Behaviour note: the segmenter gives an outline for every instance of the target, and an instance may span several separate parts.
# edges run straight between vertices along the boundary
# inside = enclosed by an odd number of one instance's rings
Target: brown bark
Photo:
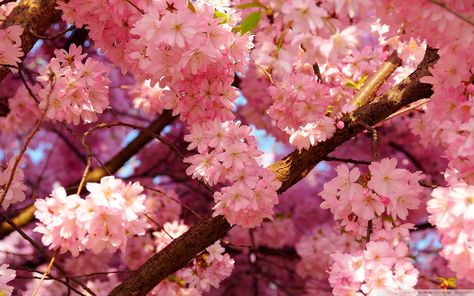
[[[52,24],[60,19],[61,11],[56,9],[56,0],[22,0],[17,5],[2,23],[0,23],[0,29],[4,29],[12,25],[21,25],[23,28],[23,32],[21,36],[21,45],[23,54],[22,61],[34,45],[39,40],[32,31],[38,35],[45,35],[45,32]],[[0,98],[0,108],[2,116],[4,116],[9,113],[7,100],[6,98]],[[6,77],[9,72],[9,69],[0,66],[0,82]]]
[[[98,167],[89,172],[85,180],[87,182],[98,182],[103,177],[108,175],[108,172],[114,173],[124,165],[128,160],[142,149],[142,148],[154,138],[148,133],[140,132],[140,134],[123,149],[119,152],[110,160],[105,165],[106,169],[102,167]],[[154,121],[150,125],[147,129],[153,133],[160,134],[163,129],[176,118],[172,116],[170,111],[166,110],[163,114]],[[33,204],[25,209],[19,214],[11,219],[19,228],[33,221],[35,208]],[[2,222],[0,225],[0,239],[3,238],[15,230],[6,222]],[[68,194],[76,193],[77,187],[80,182],[80,179],[72,185],[68,187]]]
[[[22,50],[24,54],[23,59],[24,59],[33,46],[39,39],[30,31],[32,31],[38,35],[44,35],[46,30],[55,22],[60,19],[61,12],[55,8],[56,4],[56,0],[24,0],[20,2],[0,25],[0,29],[4,29],[12,25],[21,25],[24,31],[21,36],[22,46]],[[9,70],[0,66],[0,82],[6,76]]]
[[[364,130],[366,125],[373,126],[401,108],[422,98],[429,98],[432,94],[432,86],[419,81],[421,77],[430,75],[428,68],[439,59],[435,49],[427,49],[425,56],[415,72],[382,95],[375,98],[367,104],[346,115],[342,119],[345,124],[345,128],[337,130],[333,137],[307,150],[295,151],[269,167],[283,184],[277,192],[282,193],[306,176],[314,166],[339,146]],[[173,241],[161,251],[153,256],[135,272],[108,295],[112,296],[145,295],[160,282],[173,273],[184,267],[188,262],[207,247],[214,243],[217,239],[222,238],[231,227],[222,215],[212,218],[208,218],[192,227],[189,231]],[[358,122],[365,122],[364,126]]]

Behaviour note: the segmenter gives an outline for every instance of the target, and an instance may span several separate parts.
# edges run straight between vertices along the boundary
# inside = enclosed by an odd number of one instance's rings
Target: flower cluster
[[[395,246],[389,242],[385,241],[372,241],[366,244],[366,250],[348,254],[337,252],[331,256],[334,262],[329,271],[329,281],[333,289],[333,295],[389,295],[403,293],[416,293],[413,288],[416,285],[419,272],[415,269],[409,258],[407,258],[408,248],[406,244],[400,243]]]
[[[214,194],[214,199],[216,203],[214,215],[224,215],[230,224],[238,224],[247,228],[259,225],[264,218],[272,218],[273,208],[278,202],[276,191],[281,183],[275,179],[275,175],[270,171],[259,166],[255,159],[262,154],[257,147],[256,139],[251,134],[251,128],[234,121],[220,122],[216,120],[211,122],[193,126],[190,134],[185,136],[185,140],[190,142],[188,149],[197,148],[199,154],[187,158],[183,161],[190,163],[187,173],[195,178],[202,179],[211,185],[222,182],[232,183],[232,185],[224,188]]]
[[[133,102],[135,108],[142,110],[147,114],[160,114],[165,108],[165,103],[162,98],[163,94],[163,91],[169,89],[160,87],[158,82],[153,87],[150,80],[145,80],[145,81],[136,85],[130,92],[134,99]]]
[[[43,243],[53,249],[59,248],[62,252],[70,251],[76,257],[81,251],[89,249],[96,253],[100,252],[105,249],[111,252],[126,246],[127,236],[144,235],[147,224],[143,215],[146,211],[145,202],[146,195],[142,194],[143,188],[138,182],[132,183],[125,183],[119,179],[115,179],[112,175],[101,179],[100,183],[87,183],[86,189],[90,192],[84,200],[78,194],[68,195],[63,187],[59,187],[53,190],[51,197],[44,199],[38,199],[35,203],[36,209],[35,216],[40,222],[34,231],[44,234],[42,238]]]
[[[8,296],[12,295],[13,291],[13,287],[12,287],[6,284],[9,282],[16,278],[16,274],[15,270],[9,269],[8,268],[8,264],[2,264],[0,267],[0,294],[3,295]]]
[[[393,158],[385,158],[378,162],[372,162],[369,166],[370,175],[361,175],[358,168],[349,169],[346,165],[339,165],[336,169],[338,176],[324,184],[324,189],[320,194],[324,200],[321,205],[322,208],[331,210],[336,220],[341,220],[341,224],[347,231],[351,231],[358,236],[363,236],[366,232],[368,221],[373,219],[380,218],[385,213],[395,220],[398,219],[406,219],[409,209],[416,209],[420,203],[419,196],[424,190],[418,182],[424,177],[420,171],[412,173],[405,169],[396,168],[397,164],[397,159]]]
[[[281,82],[275,86],[269,86],[269,92],[274,101],[268,110],[269,116],[275,120],[278,127],[290,135],[289,142],[300,150],[304,148],[306,149],[318,142],[331,138],[336,129],[335,120],[325,115],[329,112],[328,107],[331,103],[332,98],[329,94],[329,89],[319,83],[313,69],[305,65],[301,70],[292,72],[287,80]],[[291,104],[292,108],[288,108]]]
[[[114,63],[121,67],[123,72],[132,66],[128,58],[128,54],[132,51],[130,41],[134,38],[130,32],[131,25],[137,21],[141,16],[140,12],[127,1],[83,0],[71,0],[69,1],[58,1],[58,6],[62,13],[62,18],[69,23],[73,24],[78,28],[84,26],[88,29],[90,38],[94,41],[95,45],[106,53],[108,58]],[[135,0],[133,3],[139,7],[145,6],[152,1],[142,0]]]
[[[15,170],[13,178],[6,193],[5,192],[6,187],[9,182],[13,172],[13,168],[17,157],[12,157],[8,163],[8,166],[0,174],[0,196],[6,195],[5,196],[1,206],[6,209],[12,204],[25,200],[25,192],[27,188],[24,184],[24,176],[23,169],[18,165]]]
[[[25,86],[19,87],[14,96],[9,99],[8,102],[9,111],[8,115],[4,117],[0,117],[0,131],[5,134],[13,134],[11,133],[20,134],[26,132],[34,126],[35,122],[40,116],[38,105],[30,95]],[[39,85],[35,85],[31,87],[32,93],[38,93],[40,89]]]
[[[438,51],[440,58],[439,62],[430,70],[433,76],[423,77],[421,81],[432,84],[434,93],[425,107],[424,114],[414,119],[410,124],[413,133],[421,137],[422,143],[426,146],[439,145],[446,150],[444,157],[448,159],[450,167],[460,171],[460,178],[467,178],[468,182],[472,182],[470,178],[474,165],[473,133],[474,129],[474,106],[473,102],[474,92],[474,86],[470,83],[474,61],[469,50],[463,49],[458,45],[454,44]]]
[[[40,76],[36,79],[43,82],[44,87],[39,93],[40,101],[40,108],[46,111],[46,116],[51,119],[61,121],[65,121],[76,125],[80,123],[82,119],[86,124],[97,120],[97,114],[103,113],[109,106],[108,93],[110,81],[107,77],[108,72],[103,64],[95,59],[89,58],[82,62],[86,55],[82,54],[82,50],[81,46],[77,47],[73,44],[68,51],[62,50],[54,50],[56,57],[51,59],[49,63],[40,72]]]
[[[20,58],[23,54],[21,47],[21,36],[23,32],[23,28],[18,25],[12,25],[4,29],[0,29],[0,64],[15,66],[22,61]],[[14,68],[12,68],[13,72],[16,72]]]
[[[297,252],[301,259],[298,263],[297,270],[298,275],[303,278],[308,277],[313,277],[319,280],[327,279],[327,271],[334,261],[331,255],[337,251],[344,253],[350,253],[360,249],[360,243],[356,242],[353,237],[347,234],[341,233],[334,228],[328,225],[324,225],[316,228],[308,235],[303,236],[295,246]]]
[[[124,71],[129,71],[142,81],[151,79],[151,86],[158,82],[164,88],[168,86],[169,90],[164,92],[162,100],[166,109],[173,109],[174,115],[180,114],[181,118],[190,122],[196,121],[200,122],[214,118],[229,120],[234,118],[232,112],[233,102],[239,96],[232,84],[235,72],[244,70],[249,60],[249,50],[252,46],[250,34],[232,33],[232,27],[236,22],[237,15],[224,3],[201,1],[176,0],[172,1],[134,1],[135,6],[117,1],[73,1],[67,3],[60,1],[59,5],[65,19],[79,27],[85,24],[90,31],[91,38],[107,52],[109,58],[120,65]],[[148,108],[145,100],[137,100],[138,106]],[[136,8],[144,10],[143,16]],[[152,102],[148,107],[155,107]]]
[[[474,275],[474,255],[472,252],[472,245],[474,241],[474,186],[457,181],[448,187],[439,187],[433,190],[432,195],[432,199],[428,201],[427,209],[430,214],[429,219],[430,223],[436,226],[441,235],[441,241],[443,248],[441,255],[448,260],[450,268],[455,271],[458,278],[472,279]]]

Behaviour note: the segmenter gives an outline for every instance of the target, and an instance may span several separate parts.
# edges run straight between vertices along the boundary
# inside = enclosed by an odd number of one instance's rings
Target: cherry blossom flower
[[[0,267],[0,292],[4,295],[8,296],[12,295],[13,291],[13,287],[6,284],[16,278],[16,274],[15,270],[9,269],[8,270],[9,265],[7,264],[2,264]]]
[[[109,107],[108,92],[108,88],[110,81],[106,76],[108,72],[102,63],[91,58],[86,59],[83,64],[82,60],[85,56],[81,54],[82,48],[71,45],[69,51],[61,50],[55,50],[56,57],[51,59],[48,65],[42,68],[38,80],[42,82],[44,87],[39,94],[40,99],[41,97],[40,109],[46,109],[46,113],[47,117],[54,120],[63,121],[77,125],[82,119],[86,124],[97,120],[97,114],[103,113]]]
[[[17,66],[17,64],[21,62],[21,58],[23,54],[21,47],[21,36],[23,32],[23,28],[18,25],[13,25],[6,27],[6,29],[0,29],[0,40],[3,40],[0,43],[0,64],[4,64],[8,65]],[[15,68],[9,68],[14,72],[16,72]]]
[[[34,215],[40,222],[34,230],[42,234],[43,243],[53,249],[59,248],[62,252],[70,251],[75,258],[83,250],[90,249],[96,254],[106,250],[113,252],[120,248],[125,249],[128,235],[144,235],[148,225],[143,215],[146,211],[143,187],[136,183],[124,183],[121,179],[116,179],[112,176],[108,176],[101,179],[100,183],[87,183],[86,187],[89,192],[86,199],[82,199],[76,194],[68,196],[65,189],[61,187],[55,188],[49,199],[38,199],[35,203],[37,210]]]
[[[23,170],[20,166],[20,164],[16,167],[14,176],[10,185],[7,192],[5,193],[6,186],[10,180],[16,160],[16,157],[12,157],[8,163],[7,167],[4,171],[0,173],[0,195],[6,194],[2,203],[2,208],[6,209],[11,205],[21,201],[25,200],[25,192],[27,188],[24,184],[24,174]]]

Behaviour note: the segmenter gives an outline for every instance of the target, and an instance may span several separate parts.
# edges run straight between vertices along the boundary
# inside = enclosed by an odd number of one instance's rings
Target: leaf
[[[456,288],[456,281],[457,279],[453,277],[451,277],[446,281],[448,282],[448,286],[451,287]]]
[[[218,10],[215,10],[214,13],[214,18],[219,18],[220,20],[219,24],[223,24],[227,23],[227,14]]]
[[[353,88],[357,88],[357,84],[353,81],[349,79],[346,79],[346,83],[345,86]]]
[[[364,74],[361,79],[358,83],[359,86],[362,86],[364,84],[368,77],[368,75]]]
[[[188,0],[187,6],[189,10],[193,12],[194,13],[196,13],[196,10],[191,0]]]
[[[250,2],[242,4],[236,6],[237,9],[244,9],[253,8],[257,7],[267,9],[267,7],[260,2],[258,1],[252,1],[254,2]]]
[[[239,27],[240,32],[243,34],[248,32],[256,28],[261,18],[261,12],[254,12],[250,14],[244,19]]]

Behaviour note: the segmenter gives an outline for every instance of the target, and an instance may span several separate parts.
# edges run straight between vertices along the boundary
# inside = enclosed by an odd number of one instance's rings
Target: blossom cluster
[[[267,110],[270,117],[276,121],[276,125],[290,135],[289,142],[300,150],[316,144],[318,142],[323,141],[332,136],[336,129],[334,119],[327,116],[328,107],[331,103],[332,98],[329,94],[329,89],[325,86],[318,83],[316,75],[313,69],[308,65],[301,70],[296,72],[292,72],[287,80],[281,82],[276,86],[269,86],[269,93],[275,102]],[[292,105],[292,109],[287,107]]]
[[[0,294],[6,296],[11,296],[13,292],[13,287],[6,284],[16,278],[16,274],[15,270],[9,269],[8,268],[8,264],[3,264],[1,265],[0,266]]]
[[[470,177],[474,164],[473,158],[474,154],[473,150],[474,106],[473,102],[474,92],[474,87],[470,82],[472,70],[474,66],[474,60],[467,50],[461,50],[457,44],[439,50],[440,60],[430,71],[433,75],[421,78],[423,82],[432,84],[434,92],[430,101],[425,108],[423,116],[419,116],[410,123],[413,133],[420,136],[424,145],[439,145],[447,151],[444,156],[449,162],[449,166],[459,171],[461,177],[471,183]],[[463,58],[459,53],[464,53]]]
[[[23,53],[21,47],[21,36],[23,32],[23,28],[18,25],[12,25],[4,29],[0,29],[0,40],[3,42],[0,42],[0,64],[8,65],[13,66],[17,66],[21,61],[20,57],[22,57]],[[13,68],[12,68],[13,72],[17,71]]]
[[[296,251],[301,258],[296,269],[299,276],[303,278],[309,277],[313,277],[319,280],[327,279],[327,271],[334,261],[331,255],[337,251],[344,253],[351,253],[360,249],[360,243],[356,242],[353,236],[342,233],[333,227],[326,224],[315,228],[310,234],[303,236],[295,246]]]
[[[408,210],[417,208],[420,204],[419,197],[423,190],[419,182],[423,177],[420,171],[412,173],[405,169],[397,168],[397,159],[393,158],[385,158],[378,162],[372,162],[369,166],[370,175],[362,175],[360,171],[357,167],[352,169],[343,164],[336,168],[337,176],[330,181],[324,184],[324,189],[320,194],[324,201],[322,202],[321,207],[325,209],[330,209],[336,220],[340,220],[345,229],[352,232],[360,237],[365,235],[369,220],[381,218],[384,213],[394,219],[406,219],[408,214]]]
[[[0,117],[0,131],[4,134],[18,134],[25,133],[34,126],[36,120],[38,120],[40,116],[40,112],[38,105],[30,95],[26,87],[22,86],[17,89],[17,90],[14,96],[11,97],[8,101],[9,112],[7,116],[3,117]],[[31,89],[33,93],[38,93],[41,89],[38,85],[34,85]]]
[[[168,89],[167,87],[161,88],[158,82],[154,85],[151,84],[151,80],[148,79],[140,83],[137,83],[130,93],[133,98],[133,102],[134,108],[142,110],[145,114],[160,114],[165,108],[165,103],[163,100],[163,92]]]
[[[46,111],[46,116],[52,120],[63,121],[77,125],[82,121],[89,123],[97,120],[97,114],[103,113],[109,106],[108,92],[110,81],[107,77],[108,72],[103,63],[89,57],[83,62],[86,55],[82,54],[82,50],[81,46],[77,47],[74,44],[70,46],[69,51],[58,49],[54,51],[56,57],[51,59],[49,63],[40,70],[40,75],[37,79],[43,83],[43,88],[39,93],[40,101],[40,108]]]
[[[234,118],[232,113],[233,103],[238,97],[236,89],[231,85],[234,79],[234,72],[243,71],[249,60],[248,52],[252,45],[250,35],[231,32],[237,16],[228,5],[222,5],[217,2],[177,0],[175,1],[135,1],[135,7],[127,3],[104,1],[77,1],[59,2],[64,18],[77,26],[87,25],[93,40],[106,51],[110,59],[121,66],[124,71],[129,71],[142,81],[150,79],[153,86],[158,81],[163,88],[169,88],[163,95],[163,107],[173,110],[174,115],[180,114],[181,118],[190,123],[216,118],[229,121]],[[140,106],[148,105],[142,98]],[[218,11],[225,19],[216,17]],[[143,16],[136,8],[143,10]]]
[[[187,170],[188,174],[200,179],[211,185],[224,182],[233,184],[223,188],[214,194],[214,199],[216,203],[214,207],[214,215],[224,215],[230,224],[237,224],[247,228],[259,225],[264,218],[272,218],[273,208],[278,202],[276,191],[280,186],[280,182],[276,180],[275,175],[267,169],[260,167],[256,159],[261,153],[257,147],[256,139],[251,134],[251,128],[234,121],[220,122],[217,120],[199,125],[194,125],[190,134],[185,136],[185,140],[190,142],[188,149],[197,149],[200,154],[189,157],[183,161],[192,164]]]
[[[24,183],[24,173],[22,168],[18,165],[15,170],[14,175],[10,184],[7,192],[5,193],[6,186],[7,186],[12,176],[14,167],[16,161],[16,157],[12,157],[8,163],[7,167],[0,173],[0,196],[6,195],[5,196],[1,205],[3,209],[7,209],[11,205],[21,201],[25,200],[25,192],[27,188]]]
[[[121,67],[123,72],[131,66],[127,57],[130,52],[132,34],[130,33],[131,25],[137,21],[141,15],[138,10],[126,1],[108,1],[102,0],[98,1],[92,0],[72,0],[70,1],[58,1],[58,7],[62,12],[62,18],[69,23],[75,25],[78,29],[84,26],[88,29],[90,38],[94,41],[96,47],[101,49],[113,63]],[[133,2],[138,7],[142,7],[152,1],[142,0],[137,0]]]
[[[2,23],[5,19],[17,5],[20,0],[16,0],[4,4],[0,6],[0,21],[2,21]]]
[[[430,214],[429,218],[429,222],[435,226],[441,235],[441,241],[443,248],[440,254],[449,261],[449,268],[456,272],[458,278],[472,279],[474,276],[474,255],[472,252],[472,245],[474,241],[474,186],[456,180],[448,187],[439,187],[433,190],[432,195],[432,199],[428,201],[427,209]]]
[[[365,250],[352,253],[347,253],[337,252],[332,255],[334,262],[329,271],[329,281],[333,289],[333,295],[374,295],[387,295],[405,293],[416,293],[413,289],[417,282],[419,272],[415,268],[407,256],[408,252],[408,246],[401,242],[395,245],[388,241],[372,241],[366,244]]]
[[[145,201],[146,197],[143,193],[143,188],[138,182],[130,183],[124,183],[121,179],[116,179],[112,176],[102,177],[99,183],[87,183],[86,187],[89,193],[84,200],[77,194],[68,195],[63,187],[55,188],[49,198],[36,200],[35,205],[35,216],[40,222],[35,229],[36,232],[43,234],[42,240],[44,245],[48,246],[52,249],[58,249],[62,252],[70,251],[74,257],[80,252],[88,249],[98,253],[105,249],[111,252],[125,248],[128,236],[143,235],[147,227],[147,223],[144,216],[146,212]]]
[[[129,56],[130,60],[135,60],[138,65],[139,71],[134,73],[170,88],[163,92],[163,99],[165,109],[172,109],[174,115],[180,114],[180,118],[191,124],[213,119],[230,120],[234,118],[232,111],[238,93],[232,85],[234,78],[234,72],[243,70],[248,62],[248,52],[252,44],[250,35],[233,34],[231,23],[232,17],[228,16],[225,22],[214,16],[217,9],[225,16],[228,8],[214,6],[212,2],[202,1],[194,1],[191,7],[189,1],[181,0],[170,3],[163,1],[158,1],[147,8],[144,16],[137,21],[131,31],[138,39],[130,41],[135,47]]]

